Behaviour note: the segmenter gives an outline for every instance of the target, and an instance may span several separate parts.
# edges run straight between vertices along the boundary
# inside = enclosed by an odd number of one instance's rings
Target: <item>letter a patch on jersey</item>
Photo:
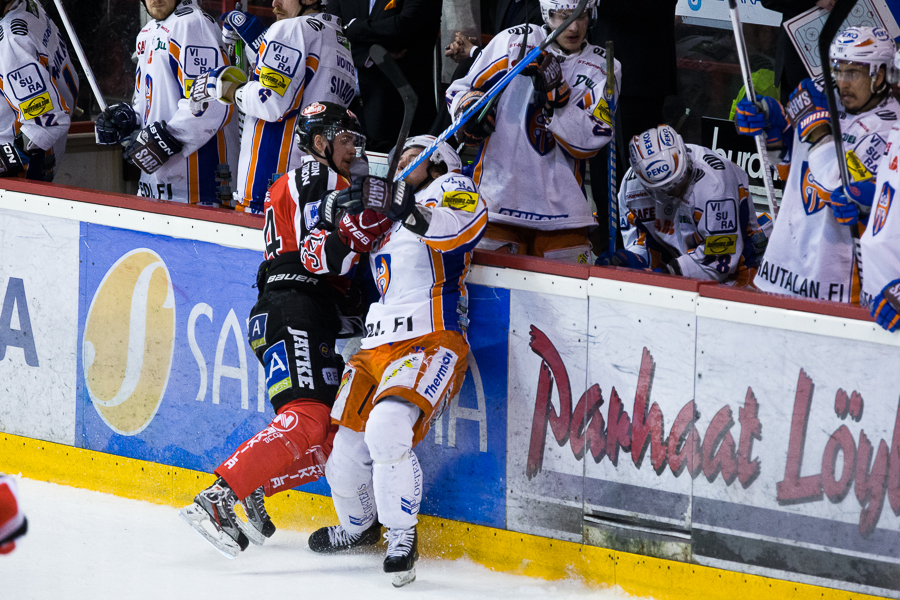
[[[292,381],[289,369],[285,342],[282,340],[268,349],[264,355],[264,361],[266,372],[266,385],[268,392],[268,396],[270,400],[280,392],[292,388]]]
[[[266,341],[266,333],[267,313],[264,313],[251,318],[248,325],[249,332],[248,336],[250,346],[254,351],[261,346],[265,345]]]

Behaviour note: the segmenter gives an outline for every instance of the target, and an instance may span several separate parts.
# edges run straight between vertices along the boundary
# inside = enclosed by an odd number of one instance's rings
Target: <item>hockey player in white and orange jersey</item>
[[[237,120],[232,107],[213,102],[202,111],[192,112],[189,99],[194,80],[205,73],[228,64],[221,44],[220,33],[213,19],[200,9],[198,0],[143,0],[152,19],[139,33],[136,44],[137,66],[133,104],[121,103],[108,107],[97,120],[95,128],[98,144],[119,144],[135,131],[141,130],[129,143],[124,156],[142,170],[138,195],[164,200],[215,205],[231,198],[228,182],[237,165],[238,146]]]
[[[293,143],[293,129],[300,112],[313,102],[328,102],[347,107],[356,95],[356,73],[347,39],[343,36],[339,18],[328,14],[317,14],[277,20],[262,36],[254,70],[250,82],[236,86],[234,69],[222,70],[208,74],[205,80],[205,91],[198,86],[193,97],[194,102],[206,102],[213,98],[225,103],[233,103],[244,116],[239,167],[234,195],[238,210],[261,213],[267,189],[281,174],[298,167],[303,153]]]
[[[596,12],[596,0],[590,0],[584,13],[539,58],[521,72],[529,77],[515,77],[496,102],[496,112],[479,122],[476,115],[463,126],[459,137],[468,144],[479,146],[473,177],[490,210],[490,221],[480,248],[586,263],[589,256],[588,229],[596,225],[583,183],[587,159],[597,153],[611,138],[608,106],[602,95],[607,81],[606,51],[585,41],[590,18]],[[446,92],[451,114],[459,116],[515,65],[527,35],[526,53],[536,46],[573,11],[578,2],[574,0],[540,0],[545,26],[523,25],[505,30],[492,39],[473,64],[467,76],[453,82]],[[615,61],[616,91],[621,78],[621,66]]]
[[[377,206],[380,198],[388,197],[387,216],[395,223],[372,248],[368,257],[380,297],[369,309],[361,351],[350,358],[331,415],[340,425],[326,471],[340,525],[315,531],[308,541],[311,550],[328,553],[362,544],[361,537],[377,518],[389,529],[384,571],[395,575],[395,587],[414,580],[417,551],[416,522],[422,495],[422,471],[413,450],[461,387],[467,364],[467,295],[465,281],[473,251],[487,223],[487,209],[472,179],[459,173],[460,159],[447,144],[442,143],[430,162],[424,162],[399,185],[392,203],[389,182],[370,177],[355,180],[343,197],[367,207]],[[348,250],[340,250],[325,233],[308,237],[304,243],[304,263],[311,270],[347,264]],[[401,170],[435,139],[430,135],[411,138],[402,149]]]
[[[79,80],[71,61],[66,44],[56,26],[36,0],[0,0],[0,148],[0,177],[23,175],[28,179],[50,181],[64,154],[72,113],[75,109]]]
[[[860,285],[850,228],[843,226],[839,205],[832,198],[841,184],[840,170],[831,131],[826,97],[819,83],[807,79],[800,84],[785,109],[794,130],[788,129],[779,104],[772,99],[762,99],[768,106],[767,117],[746,100],[738,104],[737,120],[740,133],[752,135],[764,129],[771,140],[782,137],[789,148],[789,169],[782,202],[766,251],[753,283],[763,291],[802,297],[853,303],[860,302]],[[844,146],[853,181],[860,181],[875,176],[886,147],[888,134],[900,115],[900,105],[891,97],[886,83],[887,67],[893,61],[894,45],[889,35],[881,28],[849,27],[836,37],[830,49],[831,67],[839,95],[839,117]]]
[[[670,126],[662,125],[634,137],[629,143],[630,167],[618,192],[624,248],[611,255],[607,252],[598,258],[597,264],[652,269],[689,277],[748,286],[758,264],[753,239],[759,227],[748,189],[748,176],[744,171],[708,148],[686,143]]]

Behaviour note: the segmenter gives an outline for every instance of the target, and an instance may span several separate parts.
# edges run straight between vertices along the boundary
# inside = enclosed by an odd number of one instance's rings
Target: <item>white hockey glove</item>
[[[165,121],[161,121],[152,124],[141,131],[130,145],[124,151],[125,160],[130,161],[147,174],[152,174],[158,170],[171,158],[182,151],[183,145],[169,133]]]
[[[195,115],[207,109],[209,101],[216,100],[224,104],[232,104],[234,100],[234,95],[238,87],[247,82],[247,77],[239,68],[231,66],[224,66],[203,73],[195,79],[191,90],[190,103],[190,109]]]

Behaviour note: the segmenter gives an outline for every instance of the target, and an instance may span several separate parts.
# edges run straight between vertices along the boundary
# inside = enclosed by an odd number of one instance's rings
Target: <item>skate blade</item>
[[[249,540],[254,545],[262,546],[267,538],[248,521],[241,518],[246,516],[246,510],[240,502],[235,504],[235,507],[240,506],[243,511],[243,515],[235,511],[236,523],[239,529]]]
[[[416,573],[415,566],[411,569],[412,570],[394,573],[392,579],[392,585],[396,588],[402,587],[415,581],[416,579]]]
[[[223,531],[218,531],[218,536],[214,536],[207,528],[204,524],[214,531],[217,531],[215,525],[209,517],[205,510],[194,504],[182,508],[179,512],[179,516],[196,532],[224,556],[229,559],[235,559],[240,552],[240,546]]]

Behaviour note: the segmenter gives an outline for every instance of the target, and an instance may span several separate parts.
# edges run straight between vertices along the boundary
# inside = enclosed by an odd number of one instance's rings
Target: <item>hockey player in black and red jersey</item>
[[[850,229],[844,225],[848,201],[841,191],[840,169],[831,130],[827,100],[820,84],[809,79],[802,81],[784,109],[772,98],[758,97],[765,111],[745,100],[738,103],[736,120],[740,134],[752,135],[765,131],[770,148],[787,147],[785,162],[779,169],[789,168],[781,207],[754,283],[761,291],[851,303],[861,302],[861,288]],[[830,48],[831,68],[839,96],[839,119],[847,163],[854,183],[873,178],[886,148],[888,135],[900,115],[900,105],[891,96],[886,80],[888,67],[893,61],[894,45],[889,33],[878,27],[849,27],[836,37]]]
[[[415,580],[415,562],[418,555],[416,526],[423,486],[422,471],[412,447],[421,441],[463,384],[469,348],[466,337],[468,300],[465,282],[474,248],[488,223],[487,208],[472,180],[459,172],[461,160],[447,143],[441,143],[430,161],[424,162],[396,187],[374,177],[356,179],[343,197],[360,208],[378,206],[389,223],[384,235],[369,246],[369,261],[381,299],[370,306],[361,350],[348,361],[331,417],[341,424],[326,471],[340,525],[314,531],[308,542],[311,551],[333,552],[372,542],[366,537],[377,517],[387,528],[388,547],[382,568],[393,576],[395,587]],[[359,249],[348,250],[334,233],[321,232],[306,238],[303,251],[304,264],[313,272],[343,273],[358,256]],[[416,136],[400,148],[399,169],[403,168],[436,139],[431,136]]]
[[[686,143],[670,126],[661,125],[634,137],[629,144],[631,168],[627,171],[619,192],[619,201],[624,249],[611,254],[607,251],[598,258],[597,264],[651,269],[689,277],[746,285],[750,283],[758,263],[753,239],[759,227],[748,189],[748,175],[741,169],[708,148]]]
[[[35,0],[0,0],[0,177],[22,177],[35,180],[51,181],[65,151],[67,136],[78,93],[79,78],[70,58],[66,44],[56,26],[47,15],[40,3]]]
[[[264,497],[317,480],[322,474],[336,430],[329,420],[344,363],[334,349],[335,339],[342,333],[357,335],[340,311],[350,284],[348,277],[317,275],[304,268],[299,250],[302,239],[319,223],[320,203],[348,186],[351,165],[361,155],[365,141],[355,115],[339,105],[316,103],[306,108],[295,128],[301,148],[307,153],[299,168],[283,176],[270,190],[265,203],[265,258],[256,277],[260,296],[249,317],[249,344],[265,368],[267,393],[277,415],[269,426],[242,444],[232,455],[215,469],[216,482],[196,496],[194,503],[180,510],[182,518],[227,557],[233,558],[251,542],[260,544],[276,530],[264,507]],[[335,225],[337,242],[352,236],[351,246],[364,253],[366,249],[358,237],[360,214]],[[242,502],[248,521],[239,520],[233,507]],[[374,528],[376,540],[380,532]]]

